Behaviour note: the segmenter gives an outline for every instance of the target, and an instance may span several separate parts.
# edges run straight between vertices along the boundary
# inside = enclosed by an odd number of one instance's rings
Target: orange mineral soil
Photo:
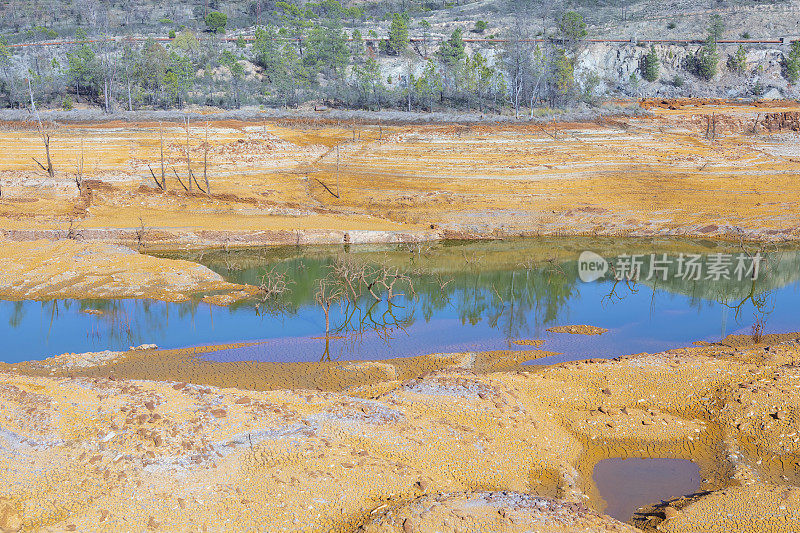
[[[49,178],[32,160],[45,158],[39,137],[29,124],[5,123],[0,134],[0,228],[12,239],[73,237],[129,243],[147,247],[283,243],[388,241],[471,236],[491,237],[536,234],[681,235],[768,240],[797,239],[800,155],[794,131],[800,106],[793,102],[749,105],[691,100],[643,102],[645,116],[602,118],[590,123],[545,123],[458,125],[388,125],[301,121],[264,122],[212,121],[199,122],[189,130],[189,160],[197,183],[187,192],[186,130],[173,122],[163,124],[166,190],[159,189],[150,172],[161,181],[160,138],[162,128],[156,123],[117,122],[50,125],[56,178]],[[75,184],[82,156],[82,186]],[[207,175],[210,191],[204,192]]]

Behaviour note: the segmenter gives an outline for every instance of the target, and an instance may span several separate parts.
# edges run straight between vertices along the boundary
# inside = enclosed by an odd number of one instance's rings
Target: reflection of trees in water
[[[296,315],[302,309],[317,309],[322,320],[327,313],[324,357],[330,358],[331,339],[346,348],[362,341],[367,332],[389,343],[418,320],[429,322],[436,316],[455,316],[464,324],[484,323],[503,332],[509,338],[519,337],[554,323],[571,300],[578,296],[577,262],[549,260],[496,263],[494,253],[467,253],[460,251],[457,244],[442,245],[443,252],[449,250],[446,261],[428,248],[410,248],[400,258],[399,248],[390,255],[372,250],[367,254],[341,252],[341,248],[313,249],[290,247],[263,249],[255,251],[226,251],[209,253],[200,260],[233,282],[264,285],[264,276],[269,273],[288,290],[271,290],[277,285],[268,283],[260,299],[236,303],[231,307],[253,309],[266,319]],[[769,253],[769,269],[756,280],[687,280],[680,277],[674,264],[665,279],[612,283],[610,293],[597,302],[603,306],[618,303],[646,286],[652,291],[651,306],[655,306],[657,293],[673,293],[688,297],[689,306],[696,309],[722,304],[735,309],[737,318],[741,309],[751,306],[764,317],[769,313],[772,290],[800,279],[800,255],[796,252]],[[320,279],[330,294],[320,299]],[[648,272],[649,258],[645,253],[642,272]],[[195,313],[195,306],[183,309],[183,313]],[[614,250],[615,254],[625,248],[620,244]]]
[[[552,266],[538,267],[529,264],[516,269],[488,271],[481,270],[479,258],[465,258],[464,269],[452,275],[430,272],[421,267],[407,270],[384,264],[358,262],[348,255],[332,257],[291,259],[240,273],[235,278],[239,283],[261,278],[262,286],[273,287],[276,279],[287,277],[292,288],[273,295],[270,290],[262,291],[262,298],[255,304],[258,313],[294,314],[303,306],[316,306],[324,317],[326,346],[322,358],[330,358],[330,341],[333,337],[346,347],[359,343],[367,332],[388,343],[408,329],[420,317],[427,322],[437,315],[452,309],[463,324],[476,324],[485,321],[490,327],[500,329],[510,338],[523,335],[532,320],[537,327],[553,322],[568,300],[576,294],[576,277]],[[269,292],[273,303],[265,305],[262,299]],[[265,276],[273,279],[265,284],[263,280]]]

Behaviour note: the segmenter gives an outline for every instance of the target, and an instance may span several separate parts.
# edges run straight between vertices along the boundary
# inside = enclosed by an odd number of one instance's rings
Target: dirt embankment
[[[148,298],[169,301],[184,301],[201,294],[210,294],[207,299],[212,303],[228,303],[254,294],[258,289],[227,282],[219,275],[204,267],[188,261],[165,259],[144,255],[121,245],[94,243],[65,239],[58,241],[46,241],[12,242],[0,239],[0,298],[7,300],[74,298]]]
[[[304,531],[406,531],[429,524],[453,532],[466,525],[506,531],[528,524],[533,532],[631,530],[601,514],[605,502],[592,481],[592,467],[603,458],[664,456],[691,459],[700,464],[703,494],[653,509],[645,527],[671,531],[796,531],[800,502],[794,485],[800,478],[796,432],[800,402],[794,392],[799,384],[800,335],[794,333],[755,345],[743,338],[729,338],[718,344],[608,361],[582,361],[551,367],[528,367],[478,376],[461,366],[474,358],[454,356],[434,373],[407,379],[389,363],[377,373],[372,368],[350,369],[371,376],[362,384],[337,393],[303,389],[262,391],[215,387],[203,383],[218,362],[193,383],[157,380],[161,352],[143,352],[152,362],[150,380],[132,380],[125,376],[130,368],[105,359],[99,368],[6,366],[0,375],[0,528],[55,530],[232,530],[293,528]]]

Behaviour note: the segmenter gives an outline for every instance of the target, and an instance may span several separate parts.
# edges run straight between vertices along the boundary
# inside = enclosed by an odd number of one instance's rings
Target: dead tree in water
[[[37,120],[38,130],[43,142],[45,149],[47,163],[46,167],[36,159],[32,158],[42,170],[46,171],[50,178],[54,178],[54,169],[52,163],[50,152],[50,135],[45,133],[40,116],[35,106],[30,79],[27,79],[28,85],[32,112],[35,114]]]

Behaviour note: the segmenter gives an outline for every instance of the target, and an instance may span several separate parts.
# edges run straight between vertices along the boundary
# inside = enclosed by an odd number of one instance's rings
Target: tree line
[[[169,43],[151,38],[143,43],[81,42],[60,48],[18,52],[0,39],[0,105],[13,108],[27,107],[29,90],[37,102],[69,109],[80,103],[98,105],[108,112],[146,108],[171,109],[193,104],[235,108],[245,105],[293,107],[309,101],[322,101],[331,106],[362,109],[461,110],[494,113],[511,109],[516,115],[539,106],[566,106],[579,100],[590,101],[601,78],[591,72],[576,81],[575,62],[588,30],[581,14],[571,10],[557,15],[555,33],[535,43],[531,22],[521,15],[504,36],[508,41],[487,51],[467,51],[462,28],[456,28],[441,44],[432,41],[427,20],[413,21],[407,13],[392,13],[387,37],[379,39],[374,31],[361,35],[359,7],[343,7],[338,0],[323,0],[318,3],[275,2],[274,24],[256,27],[254,40],[229,42],[219,37],[225,33],[226,17],[214,11],[204,16],[209,35],[202,38],[189,29],[172,32]],[[716,75],[719,58],[717,43],[723,27],[720,19],[712,19],[708,40],[687,62],[685,69],[706,80]],[[659,59],[653,48],[643,58],[639,73],[650,82],[658,79]],[[794,44],[786,62],[787,78],[794,82],[800,74],[800,45]],[[745,70],[743,47],[727,61],[730,71]],[[409,35],[411,29],[424,37],[411,42]],[[87,41],[87,33],[79,29],[76,40]]]

